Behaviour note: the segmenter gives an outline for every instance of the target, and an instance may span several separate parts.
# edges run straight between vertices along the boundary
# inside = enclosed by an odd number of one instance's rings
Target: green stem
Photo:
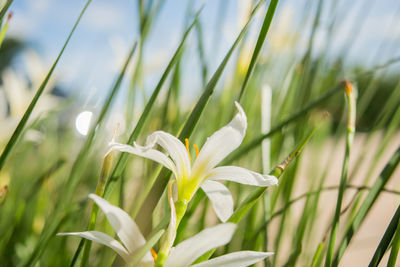
[[[326,255],[325,266],[327,267],[331,266],[334,250],[336,238],[338,232],[340,216],[343,197],[346,185],[349,158],[355,132],[356,108],[356,91],[355,93],[353,87],[348,81],[346,84],[346,93],[348,101],[348,121],[346,139],[346,147],[342,170],[341,178],[339,187],[338,194],[337,202],[331,232]]]
[[[155,265],[155,267],[162,267],[167,259],[172,247],[174,243],[177,232],[178,227],[181,221],[184,216],[187,209],[188,202],[186,201],[179,200],[173,203],[172,192],[172,179],[168,188],[168,192],[171,209],[171,214],[170,223],[167,231],[161,243],[161,247],[159,251]],[[174,219],[174,214],[176,216]]]
[[[105,186],[111,170],[113,158],[113,152],[109,152],[111,153],[107,154],[103,161],[103,163],[100,175],[96,189],[95,194],[101,197],[104,192]],[[84,249],[80,267],[86,267],[88,264],[92,241],[86,239]],[[93,204],[92,207],[90,220],[88,225],[87,230],[88,231],[94,230],[96,224],[98,211],[99,209],[97,205]],[[77,254],[79,251],[80,246],[78,246]]]

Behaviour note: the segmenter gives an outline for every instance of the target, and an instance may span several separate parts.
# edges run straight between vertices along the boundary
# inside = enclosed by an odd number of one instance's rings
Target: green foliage
[[[123,104],[128,129],[116,141],[132,145],[136,142],[142,145],[147,135],[156,130],[166,131],[201,148],[207,138],[232,118],[234,102],[239,100],[247,115],[248,128],[242,145],[228,156],[220,165],[237,165],[259,172],[263,171],[279,178],[279,185],[273,188],[257,187],[225,183],[233,195],[235,206],[229,221],[237,224],[236,234],[227,246],[210,251],[198,258],[197,262],[238,250],[272,251],[276,254],[264,262],[264,266],[341,266],[343,257],[357,248],[349,245],[362,226],[375,214],[373,209],[383,197],[397,200],[400,193],[388,187],[400,161],[400,149],[393,151],[397,144],[400,119],[400,82],[398,73],[391,68],[398,58],[367,68],[346,61],[352,41],[348,36],[345,43],[350,46],[333,59],[329,42],[321,49],[316,49],[316,36],[328,14],[331,28],[327,29],[327,39],[333,42],[337,21],[344,18],[335,13],[335,1],[308,1],[300,14],[301,20],[292,32],[286,33],[274,30],[280,17],[278,0],[255,2],[219,62],[214,60],[221,36],[209,32],[202,9],[192,14],[195,1],[189,3],[179,42],[148,98],[142,82],[148,78],[145,66],[149,39],[166,2],[161,0],[137,1],[139,36],[127,52],[125,60],[106,96],[85,139],[78,137],[65,120],[74,120],[70,114],[73,99],[65,99],[58,108],[40,116],[34,114],[54,72],[67,45],[91,1],[88,0],[49,71],[14,128],[7,132],[0,150],[0,261],[2,266],[121,266],[123,261],[110,249],[74,238],[56,237],[57,232],[94,230],[114,234],[94,205],[92,210],[86,196],[93,191],[127,211],[137,223],[147,240],[146,244],[134,253],[128,265],[135,266],[150,249],[159,250],[170,219],[170,211],[165,191],[172,172],[152,162],[124,153],[104,158],[110,136],[105,127],[113,111],[113,104],[118,94],[126,93]],[[189,203],[174,203],[180,214],[175,245],[216,222],[216,217],[203,191],[199,189]],[[385,252],[390,251],[388,266],[395,266],[400,245],[399,209],[389,211],[386,232],[370,246],[375,252],[367,257],[371,266],[377,266]],[[18,40],[5,38],[0,48],[0,73],[7,69],[26,45]],[[187,57],[198,63],[199,90],[182,88],[194,69]],[[221,33],[228,6],[221,1],[214,30]],[[2,128],[11,117],[11,100],[6,98],[8,107],[4,118],[0,117]],[[358,91],[358,100],[351,99],[348,90],[351,82]],[[295,38],[306,33],[305,50],[300,52],[295,47],[305,44]],[[0,14],[2,21],[13,1],[7,0]],[[260,127],[265,116],[270,117],[271,123],[266,131]],[[264,107],[261,98],[270,93],[271,107]],[[276,48],[277,38],[289,33],[282,45]],[[208,38],[214,38],[211,49],[207,48]],[[44,137],[40,140],[32,138],[32,132]],[[192,93],[192,98],[185,97],[188,90]],[[276,166],[270,170],[263,170],[266,166]],[[193,44],[197,51],[188,49]],[[129,64],[135,68],[129,73]],[[196,156],[189,148],[192,159]]]

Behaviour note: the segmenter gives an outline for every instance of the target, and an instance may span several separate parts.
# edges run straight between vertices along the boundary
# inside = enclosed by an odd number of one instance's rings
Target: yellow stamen
[[[154,261],[158,260],[157,259],[157,254],[153,248],[152,247],[150,251],[153,257]]]
[[[188,138],[185,138],[185,143],[186,149],[188,153],[189,159],[190,162],[191,160],[191,158],[189,150],[189,142]]]
[[[121,124],[117,123],[114,129],[113,135],[111,139],[111,142],[115,142],[115,140],[118,134],[118,132],[120,125]]]
[[[194,149],[195,147],[196,155],[196,160],[199,154],[199,149],[197,145],[193,145]]]

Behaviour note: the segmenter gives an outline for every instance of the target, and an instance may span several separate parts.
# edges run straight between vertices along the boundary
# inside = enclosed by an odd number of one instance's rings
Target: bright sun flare
[[[92,117],[93,113],[90,111],[84,111],[80,113],[79,113],[75,121],[75,126],[78,132],[82,135],[87,135]]]

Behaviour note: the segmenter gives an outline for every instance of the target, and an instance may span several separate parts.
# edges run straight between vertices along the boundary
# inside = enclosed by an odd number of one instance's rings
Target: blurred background
[[[57,94],[64,96],[71,96],[80,101],[82,106],[96,108],[101,101],[121,66],[132,42],[140,36],[137,1],[112,1],[98,0],[87,11],[69,45],[55,74],[53,85]],[[315,61],[321,57],[331,64],[341,64],[345,74],[350,73],[356,69],[359,71],[383,64],[397,56],[400,39],[399,5],[397,1],[391,0],[379,1],[373,0],[363,1],[359,0],[349,3],[342,1],[323,1],[318,26],[315,30],[312,52]],[[246,21],[251,9],[253,1],[175,1],[171,0],[159,4],[157,15],[152,20],[143,54],[143,74],[140,85],[141,93],[149,95],[156,84],[177,45],[191,15],[204,5],[200,18],[202,29],[202,38],[205,61],[209,70],[209,75],[214,71]],[[8,41],[3,45],[1,70],[10,69],[28,79],[41,80],[56,57],[64,42],[68,33],[84,4],[82,0],[64,1],[39,0],[35,2],[21,0],[13,3],[9,9],[13,14],[7,34]],[[264,81],[273,84],[278,84],[290,69],[307,51],[311,31],[314,29],[314,15],[317,8],[315,1],[294,1],[286,0],[279,3],[271,28],[262,50],[261,61],[273,62],[276,67],[274,72],[269,71],[265,73]],[[201,65],[198,57],[189,56],[195,54],[198,48],[195,33],[187,41],[187,56],[183,56],[184,65],[182,77],[182,104],[189,105],[201,92]],[[258,31],[263,20],[262,10],[254,19],[241,50],[243,70],[250,60],[252,49],[258,35]],[[397,65],[392,65],[388,74],[392,74],[393,80],[396,76]],[[121,93],[119,99],[123,99],[124,93]]]
[[[134,128],[141,113],[197,11],[203,7],[196,25],[186,40],[184,49],[170,76],[164,84],[148,121],[138,139],[142,143],[148,134],[158,129],[177,134],[197,100],[248,19],[255,2],[251,0],[185,1],[93,0],[83,17],[48,83],[18,143],[0,173],[0,187],[8,184],[9,196],[0,210],[0,218],[8,213],[8,220],[1,220],[0,260],[10,267],[31,261],[33,253],[40,266],[61,266],[71,258],[78,242],[51,238],[48,248],[35,255],[40,238],[56,204],[59,197],[90,131],[120,72],[133,43],[137,41],[137,47],[118,92],[107,111],[104,123],[98,129],[85,159],[74,175],[81,178],[72,199],[76,202],[85,200],[88,193],[94,191],[106,146],[118,124],[118,142],[125,142]],[[400,2],[393,0],[318,0],[281,0],[278,6],[246,92],[241,101],[248,115],[249,127],[245,143],[249,142],[334,87],[344,78],[349,79],[358,90],[356,137],[350,160],[349,183],[359,186],[370,186],[388,161],[400,143],[399,127],[400,114]],[[81,0],[14,0],[6,13],[13,16],[2,21],[8,28],[0,48],[0,151],[2,151],[61,49],[85,2]],[[268,141],[236,161],[238,165],[265,172],[283,160],[299,141],[319,112],[327,111],[331,114],[297,162],[282,179],[281,189],[271,189],[271,199],[265,200],[272,210],[284,207],[291,199],[321,187],[338,186],[345,145],[346,103],[343,95],[337,94],[289,127],[282,128]],[[278,266],[308,266],[333,214],[337,191],[328,189],[313,206],[304,198],[291,207],[285,216],[274,219],[264,232],[269,240],[256,243],[278,253],[272,263]],[[268,0],[255,15],[245,36],[232,56],[194,133],[192,143],[203,144],[206,138],[232,118],[233,103],[240,91],[268,6]],[[367,265],[399,202],[398,191],[382,195],[341,262],[342,266]],[[147,177],[154,177],[155,164],[130,156],[129,166],[124,171],[125,180],[111,198],[135,215],[140,209],[133,204],[145,197],[139,193],[149,187]],[[315,212],[306,221],[303,249],[294,262],[288,262],[288,257],[295,249],[297,225],[312,208]],[[88,221],[88,210],[86,206],[62,226],[63,231],[81,231],[87,222],[76,220],[82,216]],[[362,190],[348,190],[343,207],[349,206],[350,211],[346,218],[351,218],[364,196]],[[253,222],[253,231],[262,223],[248,219],[231,246],[224,250],[251,246],[243,234]],[[206,202],[198,214],[208,226],[218,221]],[[97,266],[112,253],[97,246],[91,263]],[[235,185],[228,185],[235,193],[235,203],[240,202],[251,188],[241,189]],[[262,99],[270,99],[267,110],[271,125],[263,127]],[[398,170],[387,185],[387,190],[400,190]],[[197,224],[195,215],[187,234],[197,232],[202,224]],[[62,250],[55,258],[51,252]]]

